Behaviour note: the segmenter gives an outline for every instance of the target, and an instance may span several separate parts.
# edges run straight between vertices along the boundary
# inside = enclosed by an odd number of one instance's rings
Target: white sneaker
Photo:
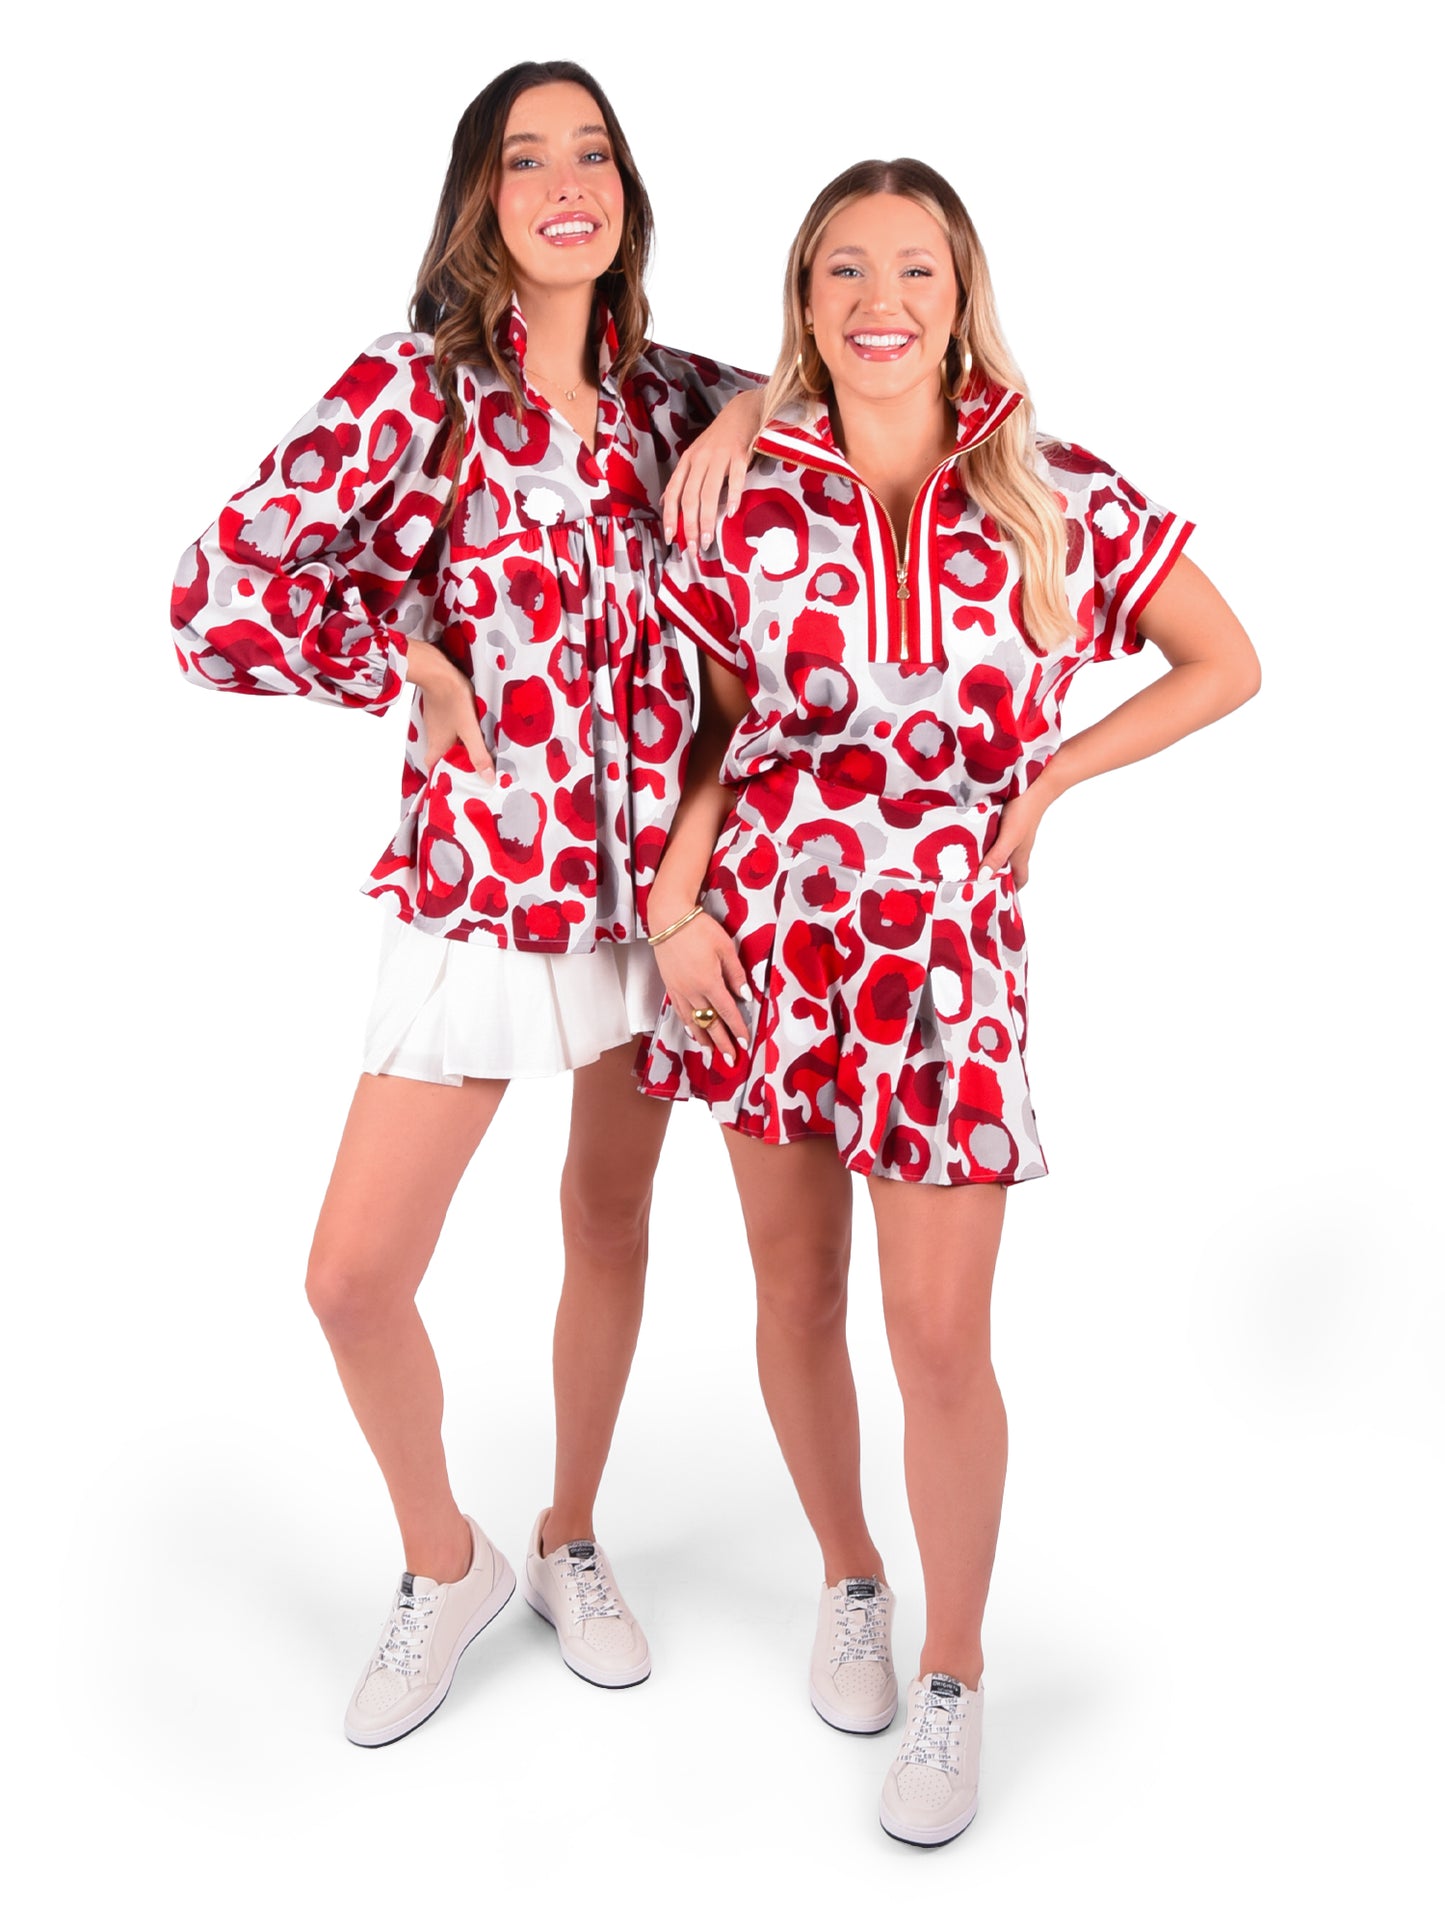
[[[914,1679],[909,1688],[909,1727],[897,1756],[885,1777],[880,1804],[881,1825],[893,1838],[920,1845],[940,1845],[964,1831],[977,1811],[984,1685],[970,1692],[954,1677],[937,1672]]]
[[[891,1724],[897,1709],[898,1695],[891,1650],[891,1620],[895,1596],[877,1578],[847,1578],[822,1591],[810,1672],[810,1696],[813,1707],[828,1725],[852,1733],[877,1733]]]
[[[540,1548],[545,1511],[535,1523],[525,1568],[522,1590],[529,1605],[556,1630],[564,1661],[573,1672],[595,1685],[611,1688],[629,1687],[647,1679],[652,1668],[647,1640],[622,1597],[603,1549],[591,1540],[572,1540],[544,1558]]]
[[[378,1747],[398,1740],[430,1717],[446,1697],[459,1660],[467,1645],[497,1614],[513,1593],[516,1579],[508,1563],[471,1518],[466,1519],[474,1541],[472,1566],[460,1580],[446,1584],[404,1571],[376,1649],[353,1694],[344,1723],[346,1738],[361,1746]]]

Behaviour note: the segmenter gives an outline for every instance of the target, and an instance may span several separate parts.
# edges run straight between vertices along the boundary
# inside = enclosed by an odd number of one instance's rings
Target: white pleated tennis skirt
[[[645,941],[603,944],[593,953],[550,955],[435,937],[389,914],[384,919],[376,990],[366,1029],[363,1070],[458,1086],[464,1077],[494,1078],[539,1077],[579,1068],[656,1026],[665,992],[650,946]]]

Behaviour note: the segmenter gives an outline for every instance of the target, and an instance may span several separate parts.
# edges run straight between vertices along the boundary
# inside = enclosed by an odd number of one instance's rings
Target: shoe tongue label
[[[873,1580],[857,1580],[847,1582],[846,1594],[849,1599],[869,1599],[877,1596],[877,1586]]]
[[[933,1674],[930,1681],[930,1689],[935,1695],[949,1697],[961,1697],[961,1683],[949,1676]]]
[[[577,1541],[568,1543],[567,1550],[569,1558],[584,1561],[592,1559],[595,1555],[595,1543],[587,1541]]]
[[[406,1570],[402,1575],[399,1589],[402,1596],[409,1599],[413,1597],[414,1574]]]

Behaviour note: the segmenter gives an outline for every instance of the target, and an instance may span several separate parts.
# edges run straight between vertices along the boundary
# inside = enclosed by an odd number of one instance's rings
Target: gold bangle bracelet
[[[650,946],[656,946],[675,933],[703,912],[703,905],[698,904],[683,916],[655,935],[648,936],[647,941]]]

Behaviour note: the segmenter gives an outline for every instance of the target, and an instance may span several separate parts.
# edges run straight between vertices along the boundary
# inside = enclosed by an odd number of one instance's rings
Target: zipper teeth
[[[957,462],[960,456],[987,442],[1003,423],[999,422],[966,449],[957,448],[928,474],[914,496],[905,525],[902,559],[896,566],[895,601],[907,601],[911,599],[907,584],[913,516],[925,491],[942,471]],[[899,547],[892,520],[880,499],[848,463],[848,475],[874,502],[887,528],[897,557]],[[825,464],[810,461],[792,450],[774,457],[820,473],[837,473]],[[907,649],[907,622],[904,618],[904,661],[908,660]]]
[[[897,565],[896,600],[907,603],[911,598],[908,582],[914,516],[925,493],[941,474],[958,459],[956,451],[927,475],[915,494],[905,522],[901,561]],[[916,660],[918,652],[911,656],[909,650],[908,623],[906,614],[902,616],[903,628],[903,661]],[[898,551],[897,537],[883,505],[879,502],[880,509],[889,522],[896,555]]]

